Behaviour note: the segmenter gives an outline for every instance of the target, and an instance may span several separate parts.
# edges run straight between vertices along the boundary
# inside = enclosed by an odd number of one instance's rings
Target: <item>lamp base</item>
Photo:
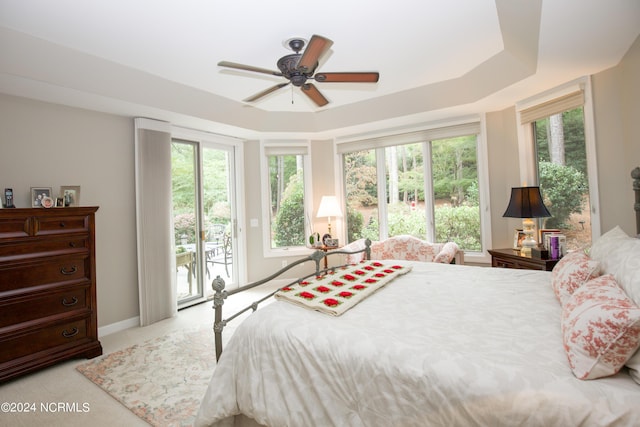
[[[521,251],[521,255],[524,256],[531,257],[532,253],[532,249],[537,247],[537,243],[533,236],[535,231],[535,225],[533,220],[529,218],[525,218],[523,221],[523,231],[525,235],[525,238],[522,243]]]

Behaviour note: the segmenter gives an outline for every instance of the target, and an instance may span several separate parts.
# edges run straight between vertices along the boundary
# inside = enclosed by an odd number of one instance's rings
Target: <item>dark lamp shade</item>
[[[542,198],[539,187],[520,187],[512,188],[511,192],[511,196],[508,207],[502,217],[525,218],[531,218],[550,217],[551,215],[544,204]]]

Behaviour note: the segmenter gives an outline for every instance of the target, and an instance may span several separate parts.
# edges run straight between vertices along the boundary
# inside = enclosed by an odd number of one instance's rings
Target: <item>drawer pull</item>
[[[70,247],[74,248],[76,247],[76,243],[74,242],[70,242],[69,245]]]
[[[69,307],[74,305],[78,303],[79,300],[74,296],[70,302],[69,301],[68,302],[66,298],[67,297],[63,298],[62,303],[63,305]]]
[[[75,327],[70,330],[72,331],[63,330],[62,335],[66,338],[71,338],[78,334],[79,332],[78,328]]]
[[[65,222],[60,222],[59,225],[62,229],[63,228],[66,226]]]
[[[70,270],[68,270],[63,266],[60,271],[64,275],[71,275],[77,272],[77,270],[78,270],[76,265],[73,265]]]

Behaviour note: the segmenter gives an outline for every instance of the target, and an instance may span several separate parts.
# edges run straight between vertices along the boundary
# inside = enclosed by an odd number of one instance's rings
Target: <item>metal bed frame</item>
[[[283,286],[289,286],[307,279],[307,278],[325,274],[350,264],[346,264],[320,269],[321,261],[326,260],[329,256],[338,255],[351,255],[364,252],[367,260],[371,258],[371,240],[365,239],[365,248],[355,251],[335,250],[326,252],[321,250],[317,250],[307,257],[298,260],[290,264],[267,277],[232,290],[225,290],[225,281],[218,275],[212,282],[212,287],[215,292],[213,299],[213,307],[215,311],[213,328],[215,340],[216,361],[218,361],[222,352],[222,333],[226,324],[251,309],[252,311],[256,311],[259,304],[272,297],[280,288],[275,291],[243,308],[226,319],[222,319],[222,308],[224,304],[224,300],[230,296],[259,286],[271,281],[291,269],[303,263],[311,261],[315,262],[315,271],[303,277],[295,279]]]
[[[640,237],[640,167],[635,167],[631,172],[631,176],[633,179],[633,184],[632,188],[635,193],[635,201],[634,208],[636,216],[636,232],[638,237]]]

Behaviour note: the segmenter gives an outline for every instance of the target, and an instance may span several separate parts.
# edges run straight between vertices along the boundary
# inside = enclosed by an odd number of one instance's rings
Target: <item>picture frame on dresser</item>
[[[75,207],[80,206],[80,194],[81,186],[60,186],[60,196],[63,198],[65,207]]]
[[[51,197],[52,187],[31,187],[31,203],[34,208],[38,207],[42,207],[42,202],[43,198],[47,197]]]
[[[524,229],[515,229],[514,236],[514,238],[513,249],[518,250],[522,249],[522,243],[526,237],[526,235],[523,230]]]

